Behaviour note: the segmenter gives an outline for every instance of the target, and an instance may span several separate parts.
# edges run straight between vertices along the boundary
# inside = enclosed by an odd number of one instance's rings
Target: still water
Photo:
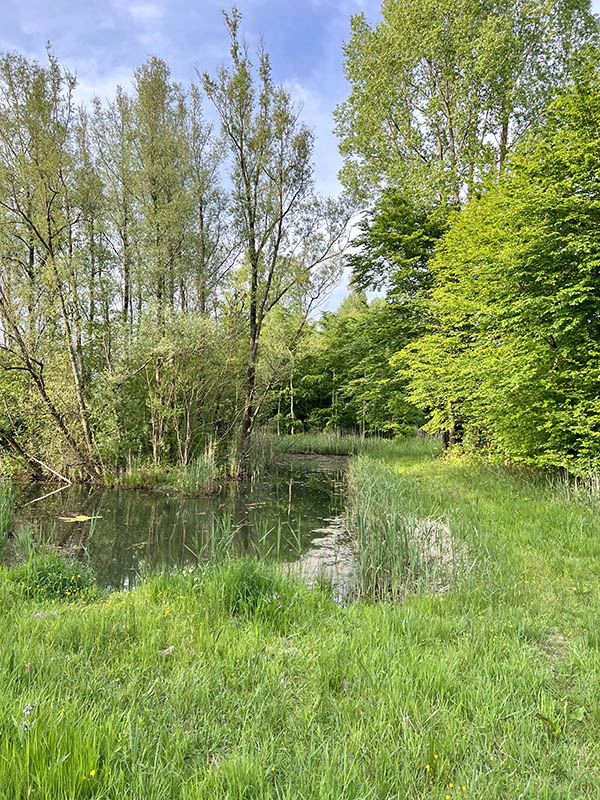
[[[313,541],[323,536],[323,528],[344,510],[344,480],[345,458],[295,457],[271,473],[252,483],[230,482],[223,485],[219,492],[209,497],[187,498],[177,494],[126,490],[101,490],[74,485],[39,500],[50,488],[38,486],[15,487],[18,525],[42,532],[52,545],[74,557],[88,558],[100,585],[116,589],[134,586],[142,574],[158,567],[196,563],[198,555],[206,559],[214,549],[225,546],[233,553],[254,555],[287,562],[296,561],[309,551]],[[90,520],[76,522],[59,519],[74,516],[96,517]]]

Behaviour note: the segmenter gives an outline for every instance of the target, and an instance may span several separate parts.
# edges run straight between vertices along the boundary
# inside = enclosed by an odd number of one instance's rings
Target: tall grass
[[[349,529],[355,533],[358,562],[357,582],[360,594],[371,599],[403,599],[407,593],[425,589],[430,591],[446,589],[451,579],[464,567],[464,551],[454,539],[445,519],[431,516],[424,508],[414,485],[407,481],[400,481],[398,475],[384,462],[362,455],[351,461],[348,477],[350,490],[347,516]]]
[[[218,488],[219,471],[216,456],[216,445],[211,439],[205,447],[204,451],[189,464],[173,471],[174,485],[188,495],[203,495],[210,494]]]
[[[0,537],[4,536],[11,530],[14,514],[14,503],[12,487],[7,481],[0,483]]]
[[[380,437],[373,437],[363,438],[357,435],[345,434],[338,434],[326,431],[319,433],[304,433],[280,436],[271,435],[268,437],[275,452],[284,453],[303,453],[325,455],[354,455],[360,453],[365,453],[382,458],[401,453],[407,455],[412,451],[422,456],[424,452],[431,454],[438,452],[440,448],[439,442],[435,439],[422,437],[408,437],[397,439],[387,439]]]

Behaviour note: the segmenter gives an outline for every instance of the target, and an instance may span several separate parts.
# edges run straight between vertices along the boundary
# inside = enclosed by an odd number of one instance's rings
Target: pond
[[[250,554],[283,562],[298,562],[319,547],[329,526],[339,531],[339,517],[344,511],[344,481],[345,461],[343,457],[300,457],[292,457],[272,472],[250,483],[232,481],[223,484],[217,493],[207,497],[190,498],[166,491],[101,490],[82,486],[70,486],[44,497],[54,487],[35,485],[15,486],[17,525],[41,532],[51,545],[74,557],[88,557],[99,585],[114,589],[133,588],[142,574],[164,566],[183,566],[225,551],[241,555]],[[72,521],[77,516],[92,518],[81,521]]]

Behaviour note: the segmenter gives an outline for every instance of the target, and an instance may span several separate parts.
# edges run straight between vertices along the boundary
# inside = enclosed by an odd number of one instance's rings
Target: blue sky
[[[0,32],[0,47],[43,60],[46,42],[50,41],[58,59],[76,73],[79,81],[78,96],[85,101],[97,93],[100,97],[111,96],[117,83],[129,87],[132,70],[153,53],[169,62],[175,80],[186,83],[195,78],[195,67],[211,72],[228,58],[228,39],[220,9],[229,7],[223,0],[57,0],[1,0],[3,23]],[[337,174],[340,164],[335,137],[332,132],[332,110],[347,94],[341,64],[341,44],[348,38],[350,15],[363,10],[375,20],[379,9],[379,0],[306,0],[302,2],[276,2],[272,0],[240,0],[237,4],[243,16],[243,26],[250,51],[255,53],[261,33],[271,57],[275,79],[283,83],[303,106],[303,118],[318,134],[315,158],[319,190],[326,192],[337,192]]]
[[[230,7],[221,0],[18,0],[0,0],[2,27],[0,31],[0,50],[16,50],[29,57],[44,59],[46,44],[49,40],[58,59],[78,75],[78,99],[86,102],[94,96],[111,97],[117,84],[129,88],[132,71],[152,53],[163,58],[171,65],[173,78],[185,84],[195,78],[195,67],[211,72],[228,58],[228,39],[220,9]],[[372,22],[379,17],[380,0],[238,0],[237,5],[243,16],[243,26],[250,51],[256,51],[261,33],[271,57],[275,80],[284,84],[303,108],[303,120],[314,129],[316,136],[315,161],[317,186],[321,192],[335,194],[340,188],[336,177],[341,164],[333,131],[332,109],[348,95],[342,68],[342,42],[348,38],[351,14],[363,11]],[[335,308],[346,293],[345,280],[327,302],[326,307]],[[600,13],[600,0],[593,0],[592,7]]]
[[[0,49],[17,51],[31,58],[44,60],[46,44],[49,40],[58,59],[78,76],[78,98],[85,103],[97,94],[100,98],[112,97],[117,84],[129,88],[133,69],[151,54],[164,58],[171,67],[174,79],[185,84],[195,79],[195,68],[212,72],[228,58],[228,37],[221,10],[232,6],[223,0],[63,0],[0,0],[2,23],[0,31]],[[238,0],[237,5],[243,16],[243,29],[251,53],[256,52],[262,34],[271,58],[275,80],[284,84],[302,107],[304,120],[316,133],[315,162],[317,188],[325,194],[336,194],[339,188],[337,176],[341,163],[333,131],[332,110],[346,97],[347,88],[342,69],[342,42],[349,37],[350,16],[363,10],[372,21],[378,17],[380,0],[280,0]],[[344,280],[326,302],[325,308],[336,308],[346,294],[348,282]]]

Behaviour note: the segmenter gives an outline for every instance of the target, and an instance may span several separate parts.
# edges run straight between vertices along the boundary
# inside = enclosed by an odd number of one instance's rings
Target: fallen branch
[[[22,450],[23,455],[28,459],[45,469],[68,485],[72,485],[72,481],[68,478],[62,475],[53,469],[48,465],[42,461]]]

